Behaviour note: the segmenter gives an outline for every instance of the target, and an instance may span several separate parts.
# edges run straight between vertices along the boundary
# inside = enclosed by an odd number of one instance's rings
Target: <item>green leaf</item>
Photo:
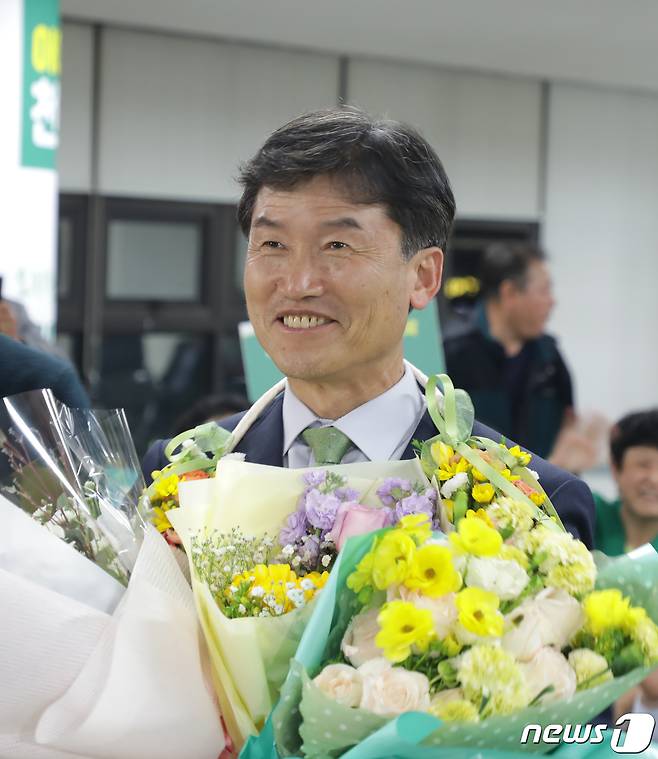
[[[457,434],[458,442],[465,442],[471,437],[475,418],[475,413],[473,404],[470,397],[466,391],[462,389],[455,389],[455,397],[457,424]]]

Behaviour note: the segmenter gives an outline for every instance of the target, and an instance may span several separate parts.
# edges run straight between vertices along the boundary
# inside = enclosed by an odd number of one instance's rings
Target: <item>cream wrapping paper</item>
[[[4,759],[57,759],[76,756],[91,759],[181,759],[217,759],[225,744],[216,703],[205,673],[205,648],[198,628],[192,595],[167,544],[151,527],[147,531],[128,587],[112,615],[65,594],[60,573],[58,590],[41,583],[54,556],[64,557],[61,546],[75,554],[70,567],[93,574],[92,564],[38,525],[32,524],[39,532],[31,552],[26,530],[21,533],[27,554],[16,555],[19,572],[14,574],[0,529],[0,554],[3,558],[0,581],[0,756]],[[83,589],[89,600],[93,593],[93,583],[87,579]],[[31,562],[36,580],[27,579]],[[106,577],[103,572],[98,591],[102,593]],[[18,546],[15,533],[10,545]],[[9,512],[2,510],[3,523]]]

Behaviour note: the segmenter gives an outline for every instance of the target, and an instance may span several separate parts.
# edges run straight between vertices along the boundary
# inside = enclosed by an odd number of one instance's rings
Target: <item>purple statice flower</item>
[[[304,509],[299,509],[289,515],[286,521],[286,526],[281,529],[279,537],[279,542],[281,546],[294,545],[297,541],[301,540],[306,533],[308,526],[308,520]]]
[[[303,480],[306,485],[310,488],[317,488],[324,484],[326,480],[327,476],[327,470],[313,470],[308,472],[303,475]]]
[[[334,495],[342,502],[358,502],[359,498],[359,493],[355,489],[347,487],[339,487],[334,491]]]
[[[424,495],[414,493],[398,502],[395,508],[396,519],[399,520],[403,517],[412,514],[425,514],[431,518],[433,517],[433,505],[431,500]]]
[[[395,506],[396,502],[400,500],[413,491],[412,485],[409,480],[398,478],[387,478],[377,490],[377,494],[382,502],[386,506]]]
[[[437,494],[436,490],[432,487],[429,487],[424,490],[422,494],[425,498],[429,499],[432,504],[436,504]]]
[[[333,494],[324,494],[314,488],[307,493],[305,503],[306,515],[307,521],[314,527],[326,531],[330,530],[333,527],[341,501]]]
[[[380,509],[386,513],[386,520],[383,527],[388,527],[393,525],[397,522],[395,509],[384,506]]]

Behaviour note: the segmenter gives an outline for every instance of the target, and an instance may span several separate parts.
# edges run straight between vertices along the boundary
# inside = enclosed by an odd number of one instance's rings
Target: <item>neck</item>
[[[356,373],[347,379],[312,381],[289,377],[288,382],[291,389],[300,400],[319,417],[332,420],[338,419],[351,411],[385,392],[399,382],[405,371],[402,358],[385,368],[371,368],[361,376]]]
[[[519,353],[523,346],[523,341],[510,326],[498,302],[494,300],[488,300],[485,305],[485,311],[491,336],[502,345],[507,356],[513,356]]]
[[[622,501],[621,514],[621,519],[623,524],[626,538],[626,544],[632,548],[651,542],[658,534],[658,518],[647,518],[639,517],[626,508]]]

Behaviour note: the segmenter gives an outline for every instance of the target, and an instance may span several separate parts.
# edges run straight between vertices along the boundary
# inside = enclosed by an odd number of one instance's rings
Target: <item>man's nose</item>
[[[321,295],[324,291],[324,280],[321,266],[319,260],[311,253],[301,253],[290,257],[282,280],[281,289],[286,296],[296,300]]]

